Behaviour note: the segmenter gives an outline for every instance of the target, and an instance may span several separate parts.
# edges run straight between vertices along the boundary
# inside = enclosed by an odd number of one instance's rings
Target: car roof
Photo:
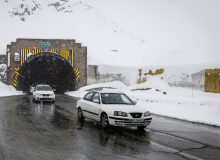
[[[123,93],[118,89],[105,89],[107,88],[104,89],[98,92],[103,93]]]

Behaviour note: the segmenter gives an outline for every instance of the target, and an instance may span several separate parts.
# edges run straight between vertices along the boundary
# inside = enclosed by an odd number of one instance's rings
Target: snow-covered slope
[[[77,91],[67,92],[65,94],[70,96],[77,97],[82,97],[89,91],[93,89],[100,90],[104,88],[116,89],[120,88],[121,89],[125,89],[128,87],[121,82],[119,81],[112,81],[114,82],[101,83],[89,85],[82,87]]]
[[[143,43],[141,41],[142,38],[134,35],[118,25],[113,19],[102,11],[102,7],[97,5],[99,1],[79,0],[33,0],[9,0],[5,1],[0,1],[0,20],[5,23],[0,31],[1,38],[0,39],[0,49],[3,53],[7,43],[9,43],[17,38],[52,38],[75,39],[79,42],[88,47],[89,64],[94,64],[107,63],[109,58],[112,58],[116,56],[119,58],[116,63],[122,63],[120,59],[127,54],[128,58],[125,64],[131,62],[130,56],[128,53],[127,45],[133,45],[138,46]]]
[[[16,89],[12,86],[7,85],[1,82],[0,83],[0,97],[9,96],[16,95],[20,95],[25,94],[20,91],[16,91]]]
[[[18,38],[48,38],[75,39],[79,42],[88,47],[88,64],[108,64],[128,66],[137,66],[171,64],[218,63],[220,47],[219,48],[220,22],[216,20],[220,14],[219,8],[220,2],[216,1],[209,2],[204,0],[196,0],[192,1],[188,0],[182,1],[158,0],[154,1],[138,0],[119,0],[115,1],[109,0],[0,0],[0,20],[1,24],[0,35],[0,54],[5,53],[6,45]]]

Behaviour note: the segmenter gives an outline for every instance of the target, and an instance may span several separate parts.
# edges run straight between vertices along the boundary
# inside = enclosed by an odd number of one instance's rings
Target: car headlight
[[[35,95],[40,96],[42,95],[38,93]]]
[[[119,111],[114,111],[114,116],[120,116],[127,117],[129,115],[127,113]]]
[[[152,116],[150,115],[152,114],[148,111],[144,113],[144,117]]]

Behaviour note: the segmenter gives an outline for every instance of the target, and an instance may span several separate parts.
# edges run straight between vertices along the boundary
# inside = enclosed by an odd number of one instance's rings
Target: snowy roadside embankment
[[[219,117],[220,111],[220,107],[216,105],[200,105],[186,104],[188,103],[182,104],[176,104],[160,102],[142,102],[144,101],[138,103],[142,105],[148,106],[149,111],[155,114],[163,116],[175,118],[192,122],[196,122],[211,125],[220,126],[220,115]]]
[[[24,94],[24,93],[20,91],[16,91],[16,89],[12,86],[7,85],[1,82],[0,83],[0,97],[9,96],[16,95],[20,95]]]
[[[103,88],[118,89],[126,89],[127,87],[127,86],[123,84],[124,83],[117,81],[113,81],[115,82],[110,82],[95,84],[85,86],[80,88],[79,90],[70,92],[66,92],[65,94],[70,96],[79,98],[83,97],[86,93],[92,89],[96,89],[99,90]]]
[[[91,85],[80,88],[78,91],[68,92],[65,94],[75,97],[81,97],[91,89],[100,89],[104,87],[111,88],[116,88],[121,90],[128,95],[133,99],[138,101],[138,104],[142,105],[147,106],[150,112],[163,116],[185,120],[193,122],[202,123],[211,125],[220,126],[220,94],[208,93],[188,88],[174,87],[170,87],[167,83],[160,79],[156,78],[151,78],[145,83],[139,85],[127,86],[120,82],[111,82]]]

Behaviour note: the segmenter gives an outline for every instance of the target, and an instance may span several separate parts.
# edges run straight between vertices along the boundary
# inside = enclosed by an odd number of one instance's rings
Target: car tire
[[[32,98],[32,102],[36,103],[34,102],[36,102],[34,98]]]
[[[80,120],[84,120],[84,118],[83,113],[81,108],[78,108],[78,119]]]
[[[35,103],[39,103],[40,101],[35,99],[35,101],[34,99]]]
[[[108,117],[106,113],[103,113],[101,116],[100,122],[103,128],[105,129],[109,128],[109,122]]]
[[[137,126],[137,130],[142,131],[144,131],[146,127],[147,126]]]

